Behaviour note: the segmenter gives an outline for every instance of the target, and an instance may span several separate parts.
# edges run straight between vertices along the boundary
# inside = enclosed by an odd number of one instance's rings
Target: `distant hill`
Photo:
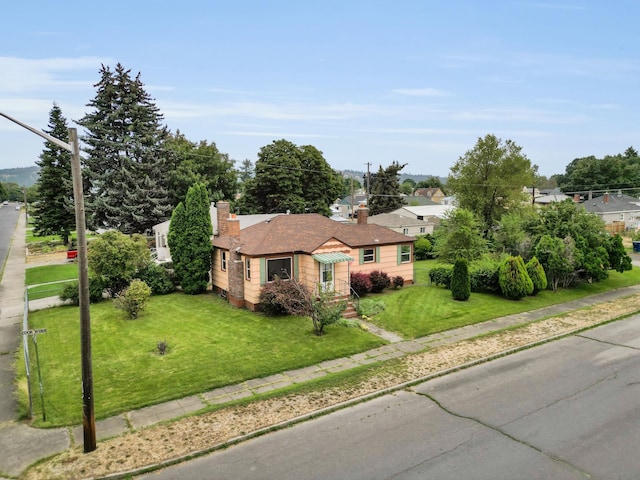
[[[4,183],[15,183],[22,187],[29,187],[35,184],[38,178],[39,166],[31,166],[31,167],[0,169],[0,181]]]
[[[433,175],[419,174],[407,174],[401,173],[399,176],[399,182],[402,183],[407,179],[413,179],[417,183],[421,181],[426,180]],[[366,172],[362,171],[349,170],[341,170],[341,173],[345,176],[357,178],[361,183]],[[443,184],[446,183],[446,177],[438,177]],[[376,173],[377,171],[372,171],[369,173]]]

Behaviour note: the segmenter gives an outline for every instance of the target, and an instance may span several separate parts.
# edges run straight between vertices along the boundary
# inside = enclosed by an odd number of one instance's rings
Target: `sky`
[[[141,79],[172,132],[179,131],[194,142],[206,140],[238,162],[257,159],[260,148],[282,137],[298,145],[315,145],[334,169],[375,170],[396,161],[406,165],[401,173],[447,176],[452,165],[488,133],[515,142],[543,176],[563,173],[572,159],[593,155],[599,158],[624,152],[630,145],[640,150],[640,45],[638,0],[450,0],[261,0],[157,1],[59,2],[37,0],[5,3],[0,20],[0,111],[39,129],[46,129],[54,101],[72,126],[91,109],[86,105],[95,97],[100,67],[120,63]],[[0,116],[0,168],[33,166],[43,148],[43,140]]]

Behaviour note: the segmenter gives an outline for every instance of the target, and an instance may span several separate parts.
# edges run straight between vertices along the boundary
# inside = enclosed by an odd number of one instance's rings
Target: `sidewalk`
[[[412,340],[405,340],[370,324],[370,331],[389,341],[388,345],[350,356],[332,360],[304,368],[287,371],[264,378],[250,380],[188,397],[128,412],[96,422],[97,440],[110,437],[196,412],[204,407],[249,397],[359,366],[395,358],[430,347],[456,342],[494,331],[571,311],[640,292],[639,285],[533,311],[499,318],[486,322]],[[12,354],[18,345],[22,321],[25,259],[24,232],[24,219],[20,219],[0,289],[0,352],[10,352],[0,356],[0,450],[0,480],[3,474],[17,477],[30,465],[41,459],[66,450],[72,442],[81,444],[83,440],[82,427],[40,430],[15,421],[17,407],[13,394]],[[55,299],[47,302],[55,304]]]

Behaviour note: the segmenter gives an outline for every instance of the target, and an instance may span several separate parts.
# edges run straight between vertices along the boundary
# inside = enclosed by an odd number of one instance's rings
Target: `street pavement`
[[[250,380],[188,397],[128,412],[96,422],[97,440],[104,439],[193,413],[209,405],[221,404],[279,389],[291,385],[303,383],[322,376],[371,363],[395,358],[428,348],[459,341],[498,330],[566,312],[640,292],[640,286],[634,286],[532,311],[495,319],[490,321],[412,340],[403,340],[394,334],[370,325],[371,331],[391,343],[384,346],[354,355],[324,362],[304,368],[287,371],[269,377]],[[34,429],[25,422],[18,421],[13,366],[14,353],[20,345],[24,306],[25,254],[25,220],[21,215],[14,233],[13,241],[0,286],[0,387],[0,476],[18,477],[27,467],[42,459],[68,449],[73,444],[83,443],[83,430],[81,425],[72,428]],[[54,298],[33,302],[28,306],[31,310],[59,305],[60,301]]]

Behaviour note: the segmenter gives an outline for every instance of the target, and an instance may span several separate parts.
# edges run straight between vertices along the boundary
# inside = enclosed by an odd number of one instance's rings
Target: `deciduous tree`
[[[483,225],[485,236],[505,213],[519,207],[526,200],[522,189],[533,184],[537,169],[522,152],[522,148],[510,140],[503,141],[492,134],[479,139],[474,148],[466,152],[451,168],[446,187],[452,191],[461,207],[469,210],[479,217]]]
[[[434,233],[435,242],[434,253],[441,260],[449,263],[453,263],[459,258],[463,258],[468,261],[472,261],[480,258],[488,249],[486,240],[482,236],[479,222],[472,212],[468,210],[460,208],[456,208],[448,211],[442,221],[440,226]]]

